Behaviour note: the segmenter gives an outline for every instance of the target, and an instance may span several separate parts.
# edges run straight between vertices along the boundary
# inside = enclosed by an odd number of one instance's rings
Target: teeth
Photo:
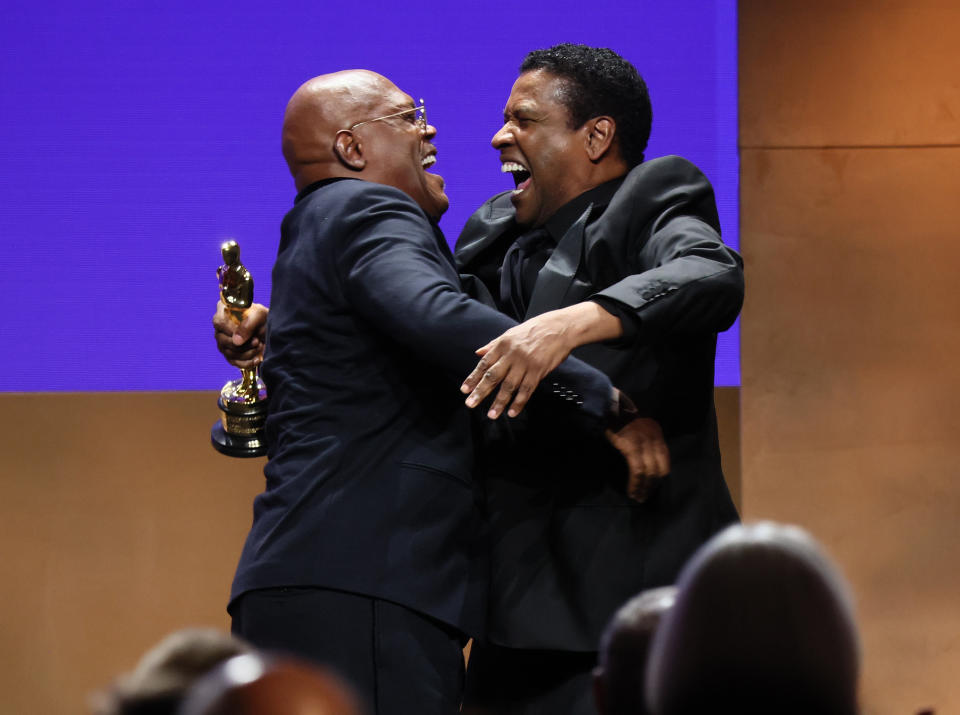
[[[526,171],[525,167],[524,167],[518,163],[509,161],[502,163],[501,168],[501,173],[512,173],[522,171]]]
[[[435,164],[437,160],[435,155],[430,155],[422,159],[422,167],[427,168]]]

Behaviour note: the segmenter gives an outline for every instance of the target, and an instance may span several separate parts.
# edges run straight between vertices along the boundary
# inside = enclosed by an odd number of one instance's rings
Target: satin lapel
[[[481,213],[482,217],[475,214],[468,221],[457,241],[454,253],[457,264],[461,269],[470,265],[472,261],[488,247],[498,240],[503,233],[513,227],[514,212],[508,198],[505,205],[500,205],[504,200],[499,196],[490,201]]]
[[[585,228],[593,207],[592,203],[565,234],[538,275],[537,279],[525,317],[527,319],[562,306],[563,301],[578,270],[583,254]]]

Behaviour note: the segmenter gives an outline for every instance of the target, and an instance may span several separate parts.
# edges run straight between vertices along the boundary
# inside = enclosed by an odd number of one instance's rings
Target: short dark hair
[[[564,80],[566,85],[561,100],[570,114],[572,128],[577,128],[593,117],[604,115],[612,117],[616,124],[621,156],[631,168],[643,161],[652,123],[652,108],[646,84],[634,66],[611,49],[564,43],[549,48],[530,52],[520,65],[520,73],[543,70]]]

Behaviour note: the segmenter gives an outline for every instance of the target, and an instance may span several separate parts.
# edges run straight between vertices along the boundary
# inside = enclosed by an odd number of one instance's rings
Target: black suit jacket
[[[474,634],[481,628],[486,579],[477,511],[469,414],[458,388],[477,360],[474,350],[516,323],[462,294],[451,254],[442,236],[410,198],[393,188],[354,179],[325,184],[298,200],[283,222],[273,282],[263,376],[271,399],[266,427],[269,449],[265,491],[254,501],[254,519],[233,582],[232,599],[251,589],[282,586],[315,586],[344,590],[398,602]],[[570,361],[554,377],[582,397],[582,406],[558,402],[554,407],[598,425],[612,389],[603,373]]]
[[[741,257],[722,243],[712,187],[699,170],[681,157],[667,157],[643,163],[629,173],[605,210],[589,207],[565,234],[539,274],[526,317],[596,297],[613,303],[629,322],[624,340],[581,347],[574,354],[600,369],[633,398],[641,413],[659,420],[670,448],[672,470],[646,504],[636,505],[624,497],[625,467],[622,458],[601,438],[579,434],[535,405],[521,421],[488,423],[481,453],[492,533],[492,577],[488,631],[491,641],[510,647],[595,651],[602,628],[617,607],[640,590],[672,582],[689,555],[714,532],[737,518],[721,470],[713,400],[716,333],[731,326],[741,307],[744,288]],[[496,295],[496,269],[517,229],[508,191],[489,200],[471,217],[457,243],[455,255],[461,272],[478,274]]]

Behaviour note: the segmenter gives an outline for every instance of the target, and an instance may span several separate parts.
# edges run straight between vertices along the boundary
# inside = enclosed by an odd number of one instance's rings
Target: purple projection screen
[[[215,350],[210,322],[217,298],[216,272],[221,241],[236,237],[256,282],[256,300],[269,304],[270,276],[282,218],[295,194],[278,146],[281,117],[288,96],[308,77],[338,69],[367,67],[388,76],[405,92],[426,99],[439,153],[434,171],[444,176],[452,207],[440,223],[451,245],[469,214],[489,195],[513,187],[488,142],[500,125],[503,106],[525,52],[564,41],[611,47],[636,65],[649,84],[655,119],[647,158],[678,153],[698,164],[714,184],[726,243],[738,246],[736,0],[529,2],[511,5],[475,2],[427,3],[229,2],[5,2],[0,35],[0,279],[7,310],[1,325],[0,391],[214,390],[236,375]],[[738,329],[721,335],[717,361],[717,385],[739,385]]]

